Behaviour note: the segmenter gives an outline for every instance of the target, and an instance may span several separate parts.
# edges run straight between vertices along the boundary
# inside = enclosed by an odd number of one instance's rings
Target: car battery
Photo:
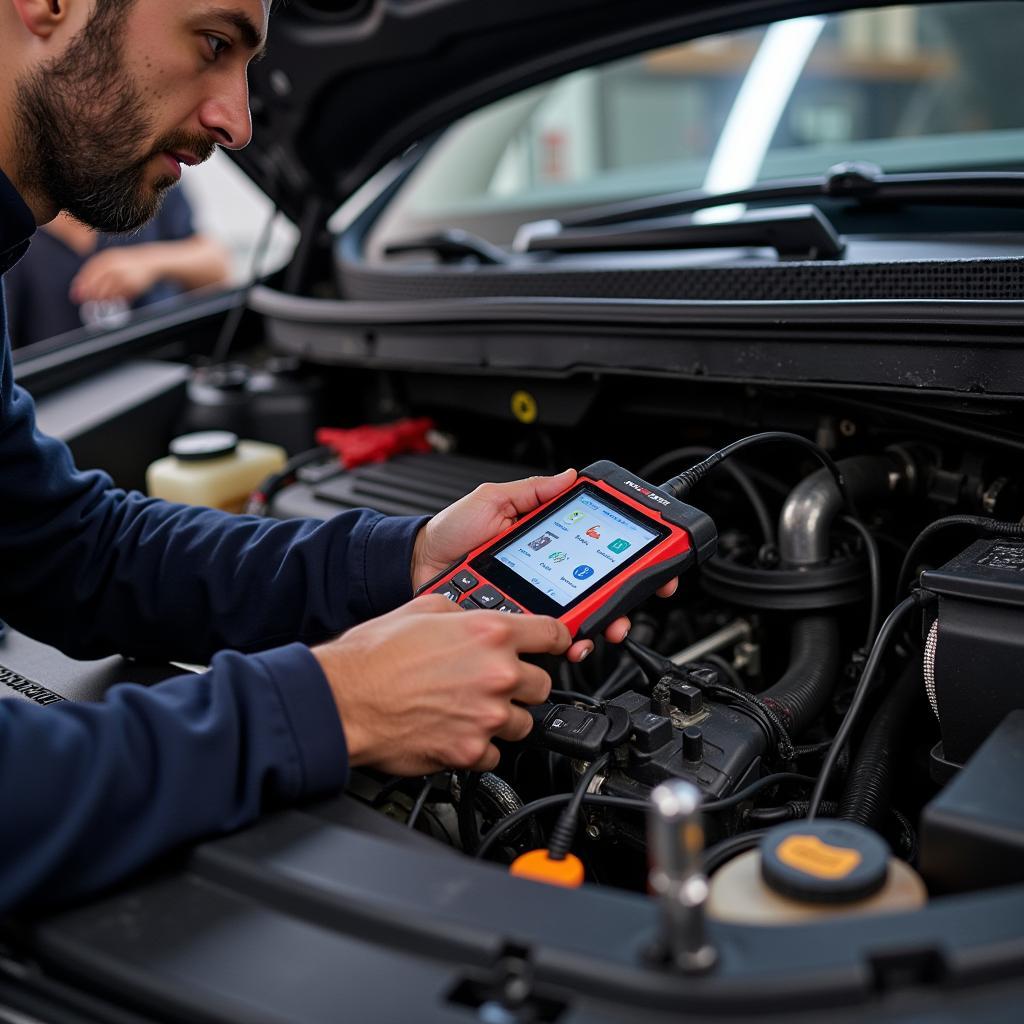
[[[1024,707],[1024,541],[992,538],[976,541],[941,568],[922,573],[921,586],[937,596],[937,609],[926,642],[924,673],[928,695],[940,724],[942,743],[934,758],[952,768],[964,764],[1009,712]]]

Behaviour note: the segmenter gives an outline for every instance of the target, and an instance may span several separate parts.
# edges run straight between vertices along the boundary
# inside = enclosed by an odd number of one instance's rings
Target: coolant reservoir
[[[885,842],[868,828],[850,822],[814,821],[778,826],[765,836],[759,849],[751,850],[731,860],[713,875],[707,913],[715,919],[739,923],[770,925],[796,924],[845,915],[860,915],[914,910],[925,905],[927,894],[923,881],[909,865],[891,856]]]
[[[249,494],[269,475],[281,469],[286,461],[286,451],[279,446],[250,440],[239,440],[235,434],[227,431],[202,431],[175,438],[170,445],[171,454],[152,463],[147,469],[146,480],[149,495],[178,503],[216,508],[234,512],[241,511]]]

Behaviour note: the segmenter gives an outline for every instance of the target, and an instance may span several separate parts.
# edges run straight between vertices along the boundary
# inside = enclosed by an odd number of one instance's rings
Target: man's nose
[[[252,133],[247,77],[243,76],[232,76],[230,83],[222,83],[216,94],[205,101],[199,109],[199,118],[204,128],[211,133],[217,143],[227,149],[242,149],[251,141]]]

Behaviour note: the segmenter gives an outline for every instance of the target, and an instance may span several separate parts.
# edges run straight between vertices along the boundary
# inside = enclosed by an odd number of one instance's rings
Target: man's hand
[[[413,588],[417,589],[469,551],[496,536],[510,526],[519,518],[571,486],[576,478],[576,470],[570,469],[555,476],[531,478],[504,484],[483,484],[432,518],[419,533],[414,548],[412,563]],[[629,618],[621,617],[606,627],[605,636],[611,642],[622,642],[629,630]],[[581,639],[570,647],[566,656],[572,661],[582,661],[593,649],[593,642]],[[678,579],[674,579],[657,590],[660,595],[666,597],[674,593],[678,585]]]
[[[327,676],[343,725],[351,764],[371,766],[390,773],[405,775],[427,774],[448,767],[488,771],[497,765],[499,754],[491,739],[520,740],[528,734],[533,723],[528,711],[511,702],[543,703],[552,687],[547,672],[518,658],[521,653],[563,653],[571,642],[567,628],[556,620],[540,616],[516,616],[462,610],[440,595],[425,595],[392,612],[351,629],[336,640],[312,650]]]

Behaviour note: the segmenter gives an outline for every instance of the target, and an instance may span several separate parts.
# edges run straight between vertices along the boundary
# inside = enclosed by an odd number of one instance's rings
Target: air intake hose
[[[839,630],[835,618],[828,616],[805,616],[796,621],[792,627],[790,663],[785,673],[775,684],[759,694],[760,699],[780,715],[791,737],[798,736],[820,715],[834,687],[839,668]]]
[[[760,698],[782,717],[791,737],[799,736],[822,712],[835,685],[839,669],[839,628],[834,616],[806,615],[797,620],[792,628],[790,665],[779,681],[760,694]],[[792,490],[781,511],[779,523],[779,547],[783,567],[812,570],[828,563],[831,552],[830,533],[833,520],[842,511],[843,499],[830,474],[823,469],[807,477]],[[856,503],[874,503],[888,497],[906,481],[908,468],[905,460],[902,469],[891,455],[851,457],[838,462],[852,500]]]
[[[919,696],[921,684],[921,666],[913,662],[904,672],[884,699],[867,727],[850,770],[840,804],[839,817],[876,829],[880,827],[889,809],[891,785],[896,752],[899,748],[899,737],[915,701]]]

